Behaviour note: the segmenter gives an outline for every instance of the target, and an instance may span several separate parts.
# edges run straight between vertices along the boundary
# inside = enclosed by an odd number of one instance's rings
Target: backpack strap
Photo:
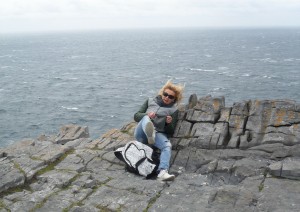
[[[122,148],[118,148],[118,149],[114,151],[114,153],[117,158],[125,163],[126,163],[126,162],[122,154],[123,148],[125,147],[120,147]]]

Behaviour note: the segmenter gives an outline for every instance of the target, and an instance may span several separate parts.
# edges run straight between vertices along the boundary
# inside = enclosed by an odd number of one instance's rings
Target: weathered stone
[[[206,175],[215,171],[218,165],[218,160],[213,160],[206,164],[203,164],[196,172],[196,173],[204,175]]]
[[[266,128],[267,128],[267,125],[269,118],[266,114],[265,116],[264,113],[262,113],[258,115],[253,115],[249,116],[247,122],[246,126],[246,130],[248,130],[255,134],[264,133]]]
[[[295,110],[296,112],[300,112],[300,104],[299,103],[295,103]]]
[[[110,167],[112,164],[107,161],[103,160],[99,157],[94,157],[96,158],[92,158],[94,159],[90,161],[87,165],[87,170],[85,171],[88,171],[92,173],[98,172],[99,173],[100,173]]]
[[[197,105],[193,108],[196,110],[200,110],[207,113],[213,114],[213,113],[217,114],[221,112],[220,111],[225,105],[225,98],[223,97],[215,97],[207,96],[199,99]]]
[[[281,159],[292,156],[293,155],[291,149],[293,147],[290,147],[284,146],[281,150],[279,149],[275,151],[272,153],[270,158],[274,160],[279,159]]]
[[[290,126],[290,129],[292,133],[295,137],[295,141],[299,143],[300,139],[300,125],[298,124],[293,124],[291,128]]]
[[[7,190],[7,189],[17,187],[15,186],[23,185],[25,181],[25,177],[23,173],[16,167],[14,163],[7,159],[0,161],[0,193]]]
[[[137,124],[135,121],[132,121],[122,127],[121,130],[121,131],[130,135],[133,135],[134,133],[135,128]]]
[[[249,114],[249,107],[250,101],[245,101],[241,102],[238,102],[234,103],[231,111],[231,115],[242,116],[248,116]]]
[[[217,166],[215,170],[213,171],[215,172],[230,173],[232,172],[233,166],[235,164],[235,160],[229,159],[231,160],[218,160]]]
[[[300,160],[298,159],[293,159],[287,158],[287,159],[273,163],[269,165],[270,174],[274,176],[279,177],[291,179],[300,180],[300,168],[299,170],[300,164]]]
[[[118,211],[116,210],[125,211],[142,211],[146,209],[151,199],[151,196],[149,196],[142,194],[137,194],[133,192],[130,190],[125,190],[113,188],[105,186],[101,186],[97,191],[92,194],[86,199],[82,203],[89,206],[92,206],[100,209],[104,211]]]
[[[13,145],[8,147],[3,150],[5,156],[3,157],[8,157],[18,155],[31,153],[29,152],[35,152],[36,150],[35,148],[36,142],[32,139],[28,140],[23,140],[14,144]]]
[[[39,208],[35,211],[62,211],[66,210],[74,204],[78,203],[83,200],[90,194],[92,193],[92,189],[79,189],[75,186],[73,186],[66,190],[63,190],[52,195],[43,203],[42,207]]]
[[[300,207],[300,197],[299,193],[300,187],[299,181],[296,181],[284,179],[270,178],[266,178],[262,185],[260,186],[261,191],[257,203],[257,210],[260,211],[299,211]]]
[[[84,163],[82,158],[74,154],[70,154],[61,162],[57,165],[56,165],[55,169],[60,170],[68,170],[75,171],[79,173],[83,171],[84,171],[85,167]]]
[[[219,116],[219,114],[217,114],[206,112],[200,111],[193,109],[189,110],[188,110],[186,117],[186,120],[192,122],[207,122],[214,123],[218,120]]]
[[[190,139],[186,139],[183,138],[179,140],[178,138],[179,142],[177,144],[176,149],[184,149],[184,148],[189,146],[190,144]]]
[[[44,161],[40,160],[34,160],[30,158],[26,155],[20,155],[16,158],[11,159],[14,161],[14,162],[22,171],[25,175],[27,180],[31,180],[38,171],[42,169],[46,166],[46,163]]]
[[[188,148],[186,148],[182,150],[179,150],[173,163],[175,165],[178,167],[185,167],[187,163],[189,156],[190,152],[194,149]]]
[[[286,145],[295,145],[294,140],[291,135],[287,135],[282,133],[267,133],[269,134],[265,134],[262,141],[262,144],[279,143],[282,143]]]
[[[180,121],[185,120],[186,116],[186,113],[188,113],[184,110],[180,111],[178,111],[178,120],[182,120]]]
[[[218,190],[211,194],[209,201],[210,205],[212,205],[212,209],[215,211],[221,211],[222,209],[225,211],[251,211],[255,210],[256,195],[253,193],[245,189],[240,189],[233,186],[224,186],[224,187]]]
[[[241,136],[237,135],[234,134],[231,138],[228,143],[227,148],[239,148],[240,138],[240,137]]]
[[[295,157],[296,157],[300,158],[300,144],[296,145],[295,145],[289,148],[289,150],[290,156]]]
[[[119,178],[115,178],[106,183],[107,186],[113,188],[121,190],[125,190],[130,191],[136,194],[145,195],[149,196],[150,197],[154,197],[156,196],[158,191],[162,190],[164,187],[161,183],[155,180],[147,180],[147,179],[140,176],[134,175],[128,175],[127,179],[127,183],[125,183]]]
[[[246,116],[236,115],[231,115],[229,121],[229,126],[230,132],[231,134],[240,135],[244,134],[245,127],[247,120],[246,121]]]
[[[220,112],[220,117],[218,121],[219,122],[229,122],[230,115],[232,108],[222,108]]]
[[[179,121],[177,125],[175,130],[174,137],[188,137],[190,136],[190,132],[192,125],[192,123],[185,121]]]
[[[251,158],[244,158],[240,160],[237,160],[232,167],[234,171],[234,175],[239,176],[242,178],[250,177],[255,176],[263,175],[266,173],[268,165],[268,161],[266,160]]]
[[[29,211],[34,208],[36,203],[34,199],[29,199],[30,192],[23,190],[24,191],[14,193],[5,197],[3,202],[5,203],[7,209],[9,209],[9,211],[20,211],[24,212]]]
[[[92,142],[92,140],[88,138],[81,138],[79,139],[73,140],[68,142],[65,144],[64,145],[64,146],[69,147],[72,149],[76,148],[77,149],[86,148],[87,145]]]
[[[87,172],[82,172],[76,179],[76,180],[72,182],[72,185],[74,185],[85,188],[94,188],[97,184],[97,180],[92,177],[91,173]]]
[[[83,206],[75,206],[68,211],[72,212],[99,212],[99,208],[94,207],[94,206],[85,205]]]
[[[225,101],[224,97],[218,98],[213,98],[209,96],[208,97],[202,98],[198,101],[197,105],[187,111],[186,119],[187,121],[196,122],[205,122],[216,123],[220,116],[220,112],[223,107],[224,109]]]
[[[246,149],[250,147],[251,143],[249,142],[250,138],[250,133],[249,131],[245,131],[245,134],[240,136],[240,143],[239,148],[242,149]]]
[[[190,175],[185,173],[180,175],[176,179],[176,183],[166,188],[160,192],[159,198],[152,204],[148,211],[211,211],[208,202],[210,195],[212,189],[208,186],[208,182],[206,177],[202,175],[198,174],[192,174]]]
[[[257,150],[266,152],[271,153],[278,151],[281,151],[285,146],[283,144],[279,143],[275,143],[271,144],[264,144],[257,146],[255,146],[248,149],[251,150]]]
[[[249,116],[259,116],[266,117],[268,119],[267,117],[270,117],[271,113],[272,105],[272,101],[268,100],[251,100],[249,103],[250,108],[249,109]]]
[[[87,149],[89,148],[85,149],[80,149],[75,150],[74,155],[75,153],[78,157],[82,158],[83,161],[81,162],[85,165],[87,165],[90,161],[96,157],[98,157],[103,154],[104,154],[104,151],[98,150]]]
[[[283,164],[281,172],[281,177],[291,179],[300,180],[300,160],[298,159],[287,159],[283,161]]]
[[[208,161],[207,161],[205,157],[202,153],[201,151],[197,151],[197,149],[191,149],[191,151],[188,158],[187,162],[185,166],[185,170],[189,172],[196,172],[202,165],[207,164]]]
[[[38,181],[31,183],[30,186],[29,186],[32,192],[25,197],[24,196],[24,200],[29,199],[37,204],[42,202],[44,200],[49,196],[61,190],[57,187],[56,186],[55,184],[51,184],[51,182],[47,182],[47,180],[38,180]]]
[[[293,111],[291,111],[285,108],[273,108],[272,111],[270,119],[268,125],[276,127],[283,126],[291,125],[291,123],[294,123],[295,116],[295,112]]]
[[[214,125],[210,123],[196,123],[195,125],[194,123],[191,133],[193,137],[211,137],[214,130]]]
[[[56,143],[60,144],[64,144],[68,142],[69,141],[75,140],[81,138],[89,138],[89,136],[88,127],[83,127],[76,125],[66,125],[61,128],[59,133],[55,140]]]
[[[201,136],[197,138],[192,139],[189,145],[189,146],[199,148],[209,149],[210,143],[211,135],[205,135]]]
[[[280,162],[276,162],[269,165],[269,173],[274,176],[279,177],[281,176],[282,166],[282,164],[283,166],[282,161],[278,161]]]
[[[286,145],[292,145],[299,144],[300,142],[299,136],[299,132],[298,125],[290,125],[292,126],[287,126],[275,127],[271,126],[267,127],[265,132],[267,136],[269,133],[270,135],[275,134],[283,134],[285,138],[282,138],[285,140],[280,141]]]
[[[213,149],[222,148],[226,147],[227,143],[228,143],[229,135],[229,127],[228,123],[218,123],[214,125],[214,131],[210,144],[210,148]]]
[[[190,95],[188,102],[187,109],[191,109],[195,107],[197,103],[198,99],[196,94],[191,94],[193,95]]]
[[[217,151],[215,151],[209,150],[210,154],[216,154],[219,159],[226,160],[230,159],[239,160],[244,159],[242,158],[252,157],[253,155],[247,151],[236,149],[227,149],[221,150],[221,149]]]
[[[32,150],[30,153],[30,157],[38,160],[42,160],[46,162],[47,163],[53,162],[55,161],[62,156],[68,151],[72,149],[71,148],[67,146],[58,145],[54,145],[49,142],[48,143],[42,142],[43,143],[38,143],[36,144],[34,149],[35,151]]]
[[[65,187],[70,184],[71,180],[79,173],[72,171],[60,171],[52,170],[41,175],[37,176],[37,178],[39,181],[46,182],[57,188],[61,188]]]

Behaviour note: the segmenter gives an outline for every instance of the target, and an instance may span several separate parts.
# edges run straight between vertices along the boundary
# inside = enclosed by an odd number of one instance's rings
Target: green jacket
[[[168,124],[166,122],[164,129],[164,134],[165,132],[168,136],[172,136],[174,133],[174,132],[178,119],[178,110],[177,110],[171,115],[172,117],[172,122]],[[147,99],[141,107],[140,107],[139,111],[134,114],[134,119],[137,123],[138,122],[146,115],[147,115],[146,110],[147,112],[148,105],[148,101]]]

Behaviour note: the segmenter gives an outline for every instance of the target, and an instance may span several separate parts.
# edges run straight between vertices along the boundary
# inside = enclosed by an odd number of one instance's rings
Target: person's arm
[[[178,119],[178,110],[177,110],[171,115],[172,117],[172,122],[168,124],[166,124],[165,129],[166,134],[170,135],[171,137],[174,133],[174,132]]]
[[[146,115],[147,115],[146,113],[148,106],[148,101],[147,99],[141,107],[140,107],[139,111],[134,114],[134,119],[137,123],[138,122]]]

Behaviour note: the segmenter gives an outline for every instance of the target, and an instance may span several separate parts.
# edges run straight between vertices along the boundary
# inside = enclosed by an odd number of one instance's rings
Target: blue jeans
[[[160,160],[160,164],[159,165],[158,170],[162,170],[163,169],[168,170],[169,168],[170,161],[171,155],[171,144],[166,134],[162,133],[156,132],[155,137],[155,141],[154,146],[161,150]],[[147,122],[151,122],[151,119],[146,114],[138,124],[135,130],[134,135],[135,139],[140,142],[146,144],[148,144],[147,138],[145,132],[145,127]]]

